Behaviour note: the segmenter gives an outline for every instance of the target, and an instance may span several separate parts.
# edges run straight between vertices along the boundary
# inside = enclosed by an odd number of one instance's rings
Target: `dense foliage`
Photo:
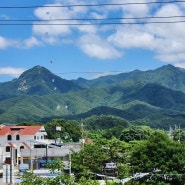
[[[176,123],[180,124],[183,129],[185,126],[184,118],[185,102],[185,85],[184,80],[185,74],[185,70],[168,65],[155,70],[143,71],[134,71],[117,75],[106,76],[92,80],[79,79],[71,81],[62,79],[41,66],[37,66],[23,73],[18,79],[14,79],[13,81],[0,84],[0,122],[5,123],[18,123],[31,121],[48,123],[54,119],[67,119],[76,120],[85,119],[95,115],[99,116],[103,115],[119,117],[134,125],[147,125],[153,128],[162,128],[167,130],[170,126],[174,127]],[[99,129],[104,129],[104,124],[98,124],[93,127],[103,127]]]
[[[107,176],[115,176],[118,182],[107,182],[107,184],[119,184],[120,179],[130,179],[124,185],[135,184],[139,185],[154,184],[160,185],[164,184],[177,185],[175,184],[184,185],[185,181],[185,162],[184,158],[185,150],[185,144],[184,146],[185,139],[184,135],[185,131],[179,127],[176,127],[176,129],[165,132],[161,130],[154,130],[147,126],[139,126],[127,125],[125,121],[115,118],[118,122],[123,121],[124,126],[120,127],[116,126],[112,128],[115,132],[110,132],[112,126],[116,125],[114,121],[113,117],[109,117],[100,116],[100,120],[105,124],[107,123],[107,119],[110,118],[107,125],[104,125],[104,130],[97,129],[87,130],[82,129],[82,122],[72,121],[68,121],[61,119],[55,119],[45,125],[49,138],[57,137],[61,137],[64,142],[79,141],[82,136],[89,137],[93,140],[93,143],[85,143],[79,152],[72,151],[71,162],[72,162],[71,169],[73,176],[71,176],[63,171],[63,163],[58,159],[46,165],[51,171],[51,173],[55,173],[55,171],[62,172],[56,178],[41,178],[30,172],[25,173],[22,178],[22,185],[44,184],[47,185],[54,184],[58,185],[61,183],[71,185],[73,184],[78,185],[96,185],[99,183],[95,179],[99,178],[98,173]],[[107,171],[105,167],[107,163],[112,163],[116,164],[116,168]],[[53,130],[57,126],[61,126],[61,131],[54,134]],[[84,121],[84,123],[93,124],[94,117],[91,119]],[[22,125],[30,125],[31,122],[27,123],[26,122]],[[140,178],[139,174],[144,174],[144,176]],[[41,123],[31,123],[33,124],[39,124]]]
[[[142,140],[147,139],[148,136],[151,135],[152,131],[153,131],[150,127],[146,126],[130,126],[130,127],[123,129],[122,134],[121,132],[120,140],[127,142],[135,140]]]
[[[45,125],[45,129],[47,133],[48,138],[50,139],[55,138],[55,139],[59,138],[64,142],[79,142],[81,135],[81,130],[79,122],[75,121],[67,121],[63,119],[55,119],[50,122],[46,124]],[[56,127],[59,126],[61,130],[57,130]]]

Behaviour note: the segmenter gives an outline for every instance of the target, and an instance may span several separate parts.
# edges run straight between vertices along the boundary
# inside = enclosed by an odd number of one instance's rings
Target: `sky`
[[[162,2],[155,0],[95,0],[91,1],[83,0],[41,0],[37,1],[29,0],[8,0],[0,2],[0,82],[6,82],[18,77],[22,73],[26,70],[38,65],[42,66],[48,69],[53,73],[65,79],[76,79],[80,77],[88,79],[93,79],[101,76],[131,71],[136,69],[143,70],[155,69],[164,65],[169,64],[179,67],[185,68],[185,36],[184,32],[185,24],[185,1],[173,1],[167,0]]]

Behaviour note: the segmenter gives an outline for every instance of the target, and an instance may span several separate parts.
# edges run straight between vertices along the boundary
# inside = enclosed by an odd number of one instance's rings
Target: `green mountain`
[[[56,75],[55,75],[45,68],[40,66],[36,66],[21,74],[19,78],[9,82],[3,83],[0,84],[0,100],[3,100],[22,95],[41,95],[39,96],[45,95],[59,93],[65,93],[67,92],[81,90],[82,88],[73,82],[72,81],[63,79]]]
[[[135,70],[129,73],[124,73],[117,75],[111,75],[102,77],[92,80],[81,79],[75,80],[65,80],[53,74],[48,70],[40,66],[36,66],[29,70],[24,72],[19,78],[12,81],[0,84],[0,122],[5,123],[18,123],[28,121],[39,121],[46,122],[51,120],[54,118],[77,119],[84,119],[95,115],[99,116],[104,115],[111,115],[122,118],[133,124],[143,124],[151,126],[155,128],[163,128],[167,129],[176,124],[181,124],[181,128],[185,127],[185,95],[184,91],[185,87],[185,73],[184,69],[179,68],[169,65],[154,70],[144,71]]]
[[[88,80],[81,78],[80,78],[73,82],[83,87],[100,87],[114,84],[120,84],[120,83],[128,86],[130,83],[130,85],[140,83],[145,84],[150,83],[154,83],[159,84],[166,87],[174,90],[178,90],[184,92],[185,92],[185,69],[175,67],[169,64],[157,69],[153,70],[144,71],[136,70],[130,72],[118,74],[119,75],[111,75],[100,77],[96,79],[92,80]]]

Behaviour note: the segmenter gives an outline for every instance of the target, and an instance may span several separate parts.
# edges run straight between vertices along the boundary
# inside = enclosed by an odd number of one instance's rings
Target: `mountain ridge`
[[[56,93],[64,93],[72,91],[82,90],[83,89],[73,82],[69,80],[63,79],[60,77],[52,73],[47,69],[43,67],[39,66],[36,66],[22,73],[18,78],[6,83],[1,83],[0,96],[0,100],[1,100],[18,96],[26,94],[31,95],[46,95]]]
[[[174,65],[169,64],[163,66],[156,69],[143,71],[139,70],[134,70],[130,72],[121,73],[116,75],[110,75],[104,76],[91,80],[82,79],[82,78],[76,80],[75,83],[83,87],[95,87],[108,85],[115,84],[121,84],[121,83],[125,85],[129,84],[144,83],[144,84],[149,83],[156,83],[175,90],[179,90],[185,92],[185,69],[173,66]],[[81,84],[84,83],[85,85]]]
[[[133,124],[142,124],[151,125],[156,128],[159,125],[164,128],[177,122],[185,127],[185,111],[185,95],[184,91],[185,87],[185,70],[171,65],[167,65],[155,70],[142,71],[136,70],[126,73],[121,73],[117,75],[110,75],[92,80],[81,79],[73,80],[65,80],[52,73],[47,69],[40,66],[36,66],[25,72],[17,79],[0,85],[0,122],[5,123],[18,123],[28,121],[48,121],[54,118],[76,119],[85,118],[94,115],[98,115],[107,114],[117,116],[126,119]],[[18,87],[22,88],[20,91]],[[171,84],[177,84],[175,86]]]

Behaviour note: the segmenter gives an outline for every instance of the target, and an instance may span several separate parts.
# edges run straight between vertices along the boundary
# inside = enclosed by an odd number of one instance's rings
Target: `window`
[[[20,140],[20,136],[18,135],[16,135],[16,140]]]
[[[7,138],[7,140],[12,140],[12,136],[10,135],[8,135]]]
[[[25,148],[24,147],[24,146],[20,146],[20,150]]]
[[[36,140],[36,136],[34,136],[34,140]]]
[[[10,146],[6,146],[6,152],[10,152]]]

